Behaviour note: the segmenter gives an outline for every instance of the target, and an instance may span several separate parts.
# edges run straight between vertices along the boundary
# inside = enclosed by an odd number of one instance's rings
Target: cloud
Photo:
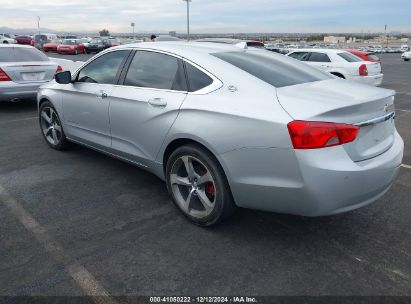
[[[297,1],[283,0],[223,0],[219,1],[201,0],[192,0],[191,5],[191,27],[194,32],[317,32],[383,31],[385,23],[389,25],[389,30],[411,31],[409,0],[396,0],[395,4],[380,0],[301,0]],[[103,27],[116,32],[127,32],[131,30],[130,23],[135,22],[137,31],[166,32],[170,30],[185,31],[186,17],[186,3],[181,0],[97,0],[93,1],[73,0],[1,0],[0,25],[17,28],[35,28],[37,16],[41,16],[41,26],[53,29],[67,31],[97,30]]]

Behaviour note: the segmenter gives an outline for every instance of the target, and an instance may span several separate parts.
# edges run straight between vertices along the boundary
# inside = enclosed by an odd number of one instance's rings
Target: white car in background
[[[299,60],[344,79],[357,81],[366,84],[377,86],[381,85],[383,79],[383,75],[381,72],[381,64],[377,62],[362,61],[362,59],[346,51],[333,49],[300,49],[286,55]]]
[[[407,51],[409,52],[404,52],[401,56],[401,57],[404,61],[408,61],[411,60],[411,51]]]
[[[17,44],[17,41],[9,36],[10,35],[4,34],[0,34],[0,43],[5,44]]]

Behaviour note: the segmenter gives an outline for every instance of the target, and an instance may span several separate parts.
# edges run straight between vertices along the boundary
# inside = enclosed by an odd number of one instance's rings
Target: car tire
[[[188,220],[197,225],[202,226],[211,226],[220,222],[232,214],[236,208],[227,179],[221,166],[213,154],[195,143],[177,148],[168,159],[166,166],[166,182],[169,193],[173,202]],[[193,168],[191,170],[186,168]]]
[[[8,44],[10,42],[6,41],[3,41],[3,44]]]
[[[41,104],[39,110],[39,119],[40,127],[43,137],[48,145],[52,148],[58,150],[63,150],[68,147],[69,143],[66,137],[59,117],[56,110],[50,102],[46,101]]]

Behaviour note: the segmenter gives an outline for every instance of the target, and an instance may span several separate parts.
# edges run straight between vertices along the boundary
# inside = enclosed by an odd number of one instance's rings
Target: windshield
[[[66,45],[75,45],[77,44],[77,40],[69,39],[65,39],[64,41],[63,39],[63,44]]]
[[[0,48],[0,62],[22,62],[49,61],[48,57],[38,50],[34,48],[11,47],[6,47],[4,48]]]
[[[282,87],[329,79],[332,79],[332,76],[306,64],[284,56],[275,54],[268,51],[266,52],[261,51],[257,52],[230,52],[216,53],[212,55],[239,68],[244,71],[276,87]]]
[[[92,39],[90,43],[95,44],[101,44],[102,42],[102,40],[100,39]]]

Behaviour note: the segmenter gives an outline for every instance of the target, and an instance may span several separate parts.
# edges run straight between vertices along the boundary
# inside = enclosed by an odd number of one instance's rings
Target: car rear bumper
[[[15,99],[36,99],[37,93],[38,88],[46,83],[46,82],[37,83],[21,84],[13,82],[8,83],[0,85],[0,101],[11,101]]]
[[[352,79],[356,81],[375,86],[379,86],[382,84],[383,78],[383,74],[376,74],[378,75],[366,76],[353,76]]]
[[[372,203],[388,191],[398,172],[402,161],[404,144],[397,132],[393,146],[386,152],[371,159],[359,162],[353,162],[342,146],[313,150],[273,149],[241,149],[223,154],[219,156],[227,175],[236,204],[240,207],[307,216],[325,216],[349,211]]]

